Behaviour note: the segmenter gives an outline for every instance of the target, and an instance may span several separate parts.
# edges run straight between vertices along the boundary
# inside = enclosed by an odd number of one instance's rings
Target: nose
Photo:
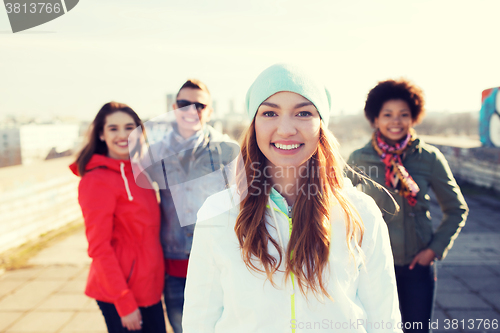
[[[393,117],[392,118],[392,123],[399,124],[401,121],[402,120],[400,116],[395,116]]]
[[[118,131],[118,135],[120,139],[127,139],[129,134],[129,130],[128,132],[126,129],[122,129]]]
[[[195,114],[199,113],[198,112],[196,108],[195,104],[192,104],[188,106],[186,112],[190,113],[191,114],[197,113]]]
[[[298,132],[297,131],[294,121],[291,118],[287,116],[282,116],[284,117],[280,117],[278,126],[277,130],[277,134],[281,136],[282,137],[289,137],[294,135]]]

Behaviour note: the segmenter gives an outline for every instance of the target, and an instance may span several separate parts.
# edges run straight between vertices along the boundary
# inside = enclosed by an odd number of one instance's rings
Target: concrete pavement
[[[500,214],[499,210],[500,200],[489,194],[484,194],[478,189],[468,190],[464,188],[464,195],[469,206],[470,212],[467,222],[448,255],[443,261],[438,263],[438,277],[436,307],[433,322],[438,321],[438,329],[433,332],[500,332]],[[432,195],[432,202],[431,213],[435,228],[443,216],[436,201]],[[494,319],[497,325],[493,326]]]
[[[84,287],[90,261],[86,253],[86,241],[83,230],[80,230],[39,253],[29,261],[31,267],[7,272],[0,276],[0,332],[11,333],[44,332],[48,333],[63,332],[86,332],[91,333],[106,332],[103,318],[95,302],[83,294]],[[435,332],[500,332],[499,328],[494,329],[493,320],[500,321],[500,215],[498,211],[500,200],[486,195],[472,194],[465,197],[471,209],[468,222],[446,259],[438,264],[438,287],[435,314],[433,320]],[[441,216],[437,203],[433,201],[432,214],[437,225]]]
[[[75,233],[39,253],[28,262],[31,267],[7,272],[0,277],[0,332],[107,332],[102,315],[95,302],[83,294],[90,261],[86,253],[87,244],[82,227]]]

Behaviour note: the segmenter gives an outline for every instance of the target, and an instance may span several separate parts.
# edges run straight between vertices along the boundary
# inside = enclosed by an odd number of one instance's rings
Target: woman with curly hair
[[[242,167],[237,184],[208,198],[199,212],[188,269],[183,322],[183,332],[301,332],[306,331],[345,332],[399,332],[400,316],[388,232],[379,210],[371,198],[356,190],[344,176],[344,162],[339,153],[337,141],[327,129],[331,106],[328,90],[296,66],[278,64],[270,67],[259,75],[247,93],[246,106],[251,123],[243,138],[241,151]]]
[[[381,209],[388,227],[394,257],[396,277],[402,318],[404,322],[408,322],[406,332],[428,332],[428,323],[431,318],[433,309],[436,279],[436,267],[434,260],[444,258],[465,223],[468,212],[466,203],[445,158],[438,149],[426,143],[416,135],[413,126],[421,121],[424,115],[424,99],[422,90],[406,79],[381,81],[369,92],[364,109],[366,117],[375,130],[370,141],[364,147],[353,152],[347,162],[356,170],[366,172],[369,177],[389,191],[400,206],[399,212],[394,213],[393,198],[369,183],[363,186],[364,192],[372,196]],[[433,231],[429,212],[430,198],[428,193],[432,188],[443,212],[443,218],[437,230]],[[353,175],[353,183],[356,184],[362,179]]]

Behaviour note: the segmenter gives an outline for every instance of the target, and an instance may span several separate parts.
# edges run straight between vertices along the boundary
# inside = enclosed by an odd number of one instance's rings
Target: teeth
[[[193,122],[198,122],[198,119],[194,118],[185,118],[183,119],[187,122],[191,122],[195,123]]]
[[[286,150],[290,150],[298,148],[300,145],[301,144],[285,145],[277,143],[274,143],[275,147],[279,148],[280,149]]]

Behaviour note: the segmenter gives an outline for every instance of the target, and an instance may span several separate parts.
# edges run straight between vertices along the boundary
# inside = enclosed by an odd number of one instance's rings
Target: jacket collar
[[[131,160],[120,160],[111,158],[104,155],[94,154],[86,165],[85,170],[87,172],[97,168],[105,168],[120,173],[122,179],[126,190],[129,201],[133,201],[133,197],[131,193],[126,173],[132,173]],[[77,167],[76,162],[70,165],[71,170],[75,175],[79,176]]]
[[[103,167],[121,173],[121,169],[123,168],[128,171],[131,170],[131,160],[120,160],[111,158],[104,155],[94,154],[86,165],[85,170],[88,171],[92,170],[96,168]],[[76,162],[69,166],[71,170],[75,175],[80,176],[78,173]],[[121,166],[123,163],[123,167]]]
[[[362,149],[362,153],[368,156],[370,156],[374,158],[372,159],[368,157],[367,156],[367,161],[380,161],[380,157],[379,156],[375,150],[372,145],[372,141],[370,140]],[[404,155],[405,156],[409,155],[418,150],[420,152],[421,152],[424,141],[417,136],[416,136],[415,140],[410,144]]]

